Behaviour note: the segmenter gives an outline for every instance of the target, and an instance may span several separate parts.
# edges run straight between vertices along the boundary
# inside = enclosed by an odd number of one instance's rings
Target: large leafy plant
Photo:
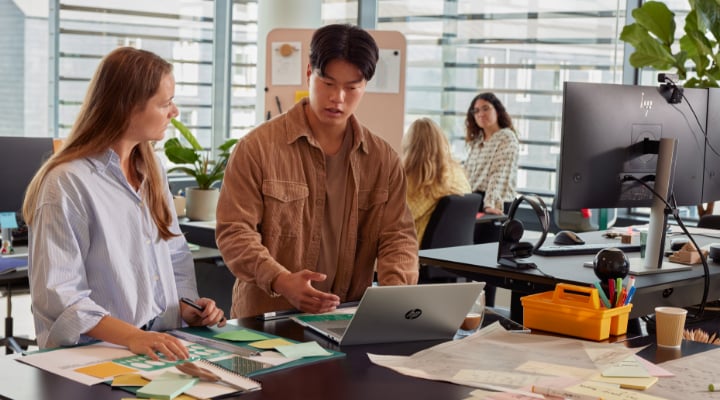
[[[684,34],[678,41],[677,51],[673,52],[676,34],[675,14],[664,3],[650,0],[632,11],[635,22],[624,27],[620,39],[632,45],[635,49],[629,59],[631,65],[637,68],[652,67],[661,71],[675,70],[685,87],[717,87],[720,79],[720,3],[716,0],[688,0],[692,9],[685,18]],[[688,79],[689,71],[688,66],[694,66],[694,75]]]
[[[179,138],[172,138],[166,141],[164,147],[165,154],[169,160],[178,165],[169,169],[169,172],[183,172],[195,178],[199,189],[204,190],[210,189],[214,183],[223,180],[224,173],[232,148],[238,139],[229,139],[217,148],[219,151],[215,159],[211,159],[211,149],[202,147],[195,136],[183,123],[173,118],[171,122],[180,133],[187,143],[187,145],[182,142]]]

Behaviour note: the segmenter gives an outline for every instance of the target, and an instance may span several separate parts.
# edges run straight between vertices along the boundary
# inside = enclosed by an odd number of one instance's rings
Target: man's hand
[[[311,282],[314,281],[320,282],[326,280],[326,275],[305,269],[301,271],[293,273],[281,273],[275,280],[273,284],[273,290],[277,293],[283,295],[290,304],[297,309],[303,312],[310,313],[321,313],[333,311],[340,304],[340,300],[338,296],[333,294],[320,291],[311,286]]]

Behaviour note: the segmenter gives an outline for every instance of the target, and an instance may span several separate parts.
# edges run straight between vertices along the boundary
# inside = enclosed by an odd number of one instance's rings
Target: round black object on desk
[[[720,243],[711,243],[709,247],[709,257],[714,260],[712,261],[719,262],[720,262]]]
[[[594,266],[594,271],[596,275],[602,282],[606,282],[610,279],[620,278],[622,279],[626,277],[629,271],[630,263],[623,251],[617,248],[611,247],[599,251],[596,255],[593,262]]]

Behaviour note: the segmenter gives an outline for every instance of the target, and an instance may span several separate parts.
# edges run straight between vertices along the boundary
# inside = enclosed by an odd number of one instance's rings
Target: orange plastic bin
[[[525,296],[521,298],[523,309],[523,325],[531,329],[535,329],[598,341],[608,339],[610,335],[616,336],[625,334],[627,330],[628,319],[632,304],[608,309],[601,305],[597,288],[558,283],[554,291]]]

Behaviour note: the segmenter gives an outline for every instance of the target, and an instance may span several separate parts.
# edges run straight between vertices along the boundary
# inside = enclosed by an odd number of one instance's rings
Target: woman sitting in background
[[[403,155],[402,160],[407,179],[407,201],[413,217],[417,233],[418,243],[421,243],[426,227],[439,199],[447,195],[469,193],[471,189],[462,166],[451,157],[449,142],[439,126],[429,118],[420,118],[412,123],[403,139]]]

